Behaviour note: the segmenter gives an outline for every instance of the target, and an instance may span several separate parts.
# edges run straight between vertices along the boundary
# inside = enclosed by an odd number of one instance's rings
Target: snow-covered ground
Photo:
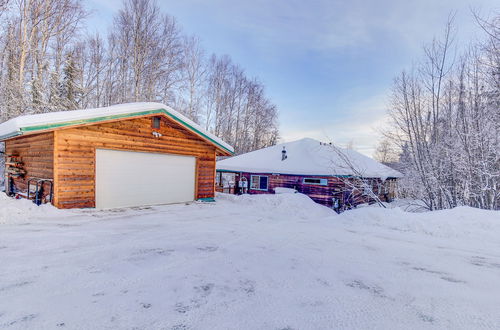
[[[89,210],[61,211],[45,206],[38,208],[25,201],[10,200],[0,193],[0,265],[0,328],[13,329],[310,329],[413,329],[442,328],[455,329],[500,328],[500,213],[466,208],[435,212],[407,213],[399,209],[363,208],[338,215],[300,194],[245,196],[219,195],[216,203],[200,203],[104,211]]]

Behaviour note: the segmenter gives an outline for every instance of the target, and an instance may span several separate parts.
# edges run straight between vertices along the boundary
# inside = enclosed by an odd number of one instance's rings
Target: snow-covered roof
[[[271,173],[297,175],[338,176],[357,176],[360,172],[363,177],[372,178],[395,178],[402,177],[401,173],[372,159],[353,150],[338,148],[336,146],[337,152],[332,145],[323,143],[313,139],[307,138],[295,141],[280,144],[226,159],[217,162],[217,170],[222,171],[262,173]],[[355,170],[352,170],[343,159],[342,155],[346,155]],[[287,159],[282,160],[282,151],[285,147]]]
[[[138,102],[134,103],[122,104],[99,108],[53,112],[40,114],[20,116],[0,124],[0,140],[4,140],[19,135],[63,127],[93,123],[109,120],[136,117],[154,114],[163,114],[179,123],[191,131],[214,144],[221,149],[231,154],[234,152],[234,148],[221,139],[205,130],[188,118],[164,104],[151,102]]]

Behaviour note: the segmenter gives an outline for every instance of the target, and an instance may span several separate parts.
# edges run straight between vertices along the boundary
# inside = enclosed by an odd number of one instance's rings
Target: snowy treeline
[[[395,80],[393,89],[392,102],[389,112],[393,128],[386,134],[387,140],[380,145],[378,152],[379,157],[389,155],[391,148],[400,151],[398,169],[404,172],[405,178],[400,181],[400,188],[407,197],[422,199],[430,210],[466,205],[487,209],[500,209],[500,15],[493,19],[486,20],[476,17],[477,22],[483,29],[485,38],[461,52],[455,51],[453,43],[453,18],[449,21],[442,39],[434,41],[424,48],[425,54],[423,60],[410,71],[404,71]]]
[[[258,80],[247,77],[244,71],[227,56],[207,55],[196,37],[186,36],[174,18],[162,12],[155,0],[125,0],[120,11],[116,14],[107,35],[85,35],[85,20],[89,14],[81,0],[0,0],[0,11],[2,21],[0,39],[0,121],[24,114],[40,113],[66,109],[91,108],[120,103],[140,101],[157,101],[172,106],[234,146],[237,152],[241,153],[274,144],[278,137],[277,109],[265,94],[263,85]]]

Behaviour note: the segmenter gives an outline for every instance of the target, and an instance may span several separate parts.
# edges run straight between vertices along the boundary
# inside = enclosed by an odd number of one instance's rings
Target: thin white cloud
[[[184,0],[182,7],[190,6],[193,12],[203,13],[207,18],[228,29],[239,33],[263,51],[276,51],[275,48],[294,47],[298,51],[330,51],[336,49],[350,47],[362,47],[368,45],[377,45],[380,39],[390,35],[413,47],[420,47],[423,41],[427,40],[437,33],[436,26],[444,25],[447,15],[456,10],[460,18],[462,31],[474,28],[474,23],[470,16],[470,8],[499,7],[495,0],[423,0],[415,1],[381,0],[377,1],[355,0],[345,1],[319,0],[311,1],[289,0],[274,1],[262,0],[245,1],[219,0],[208,1],[200,0]],[[164,1],[166,11],[170,7],[182,6],[175,1]]]

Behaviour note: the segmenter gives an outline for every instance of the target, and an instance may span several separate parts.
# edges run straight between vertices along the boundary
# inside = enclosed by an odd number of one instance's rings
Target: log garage
[[[32,199],[38,203],[50,202],[58,208],[110,208],[165,204],[202,200],[213,200],[215,192],[215,157],[232,155],[234,151],[232,147],[171,108],[159,103],[131,103],[103,108],[56,112],[17,117],[0,125],[0,140],[5,142],[6,180],[6,194]]]

